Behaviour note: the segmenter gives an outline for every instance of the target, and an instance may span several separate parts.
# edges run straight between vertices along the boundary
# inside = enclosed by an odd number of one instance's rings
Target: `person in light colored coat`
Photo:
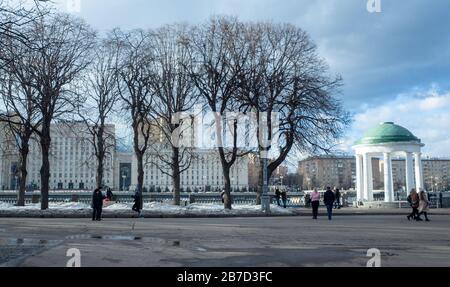
[[[424,215],[426,221],[430,221],[428,217],[429,207],[429,202],[427,194],[422,190],[420,190],[419,197],[419,206],[418,210],[419,214],[418,213],[419,220],[421,215]]]

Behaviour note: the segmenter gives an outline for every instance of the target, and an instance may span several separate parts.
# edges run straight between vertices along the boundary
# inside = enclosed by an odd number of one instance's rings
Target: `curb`
[[[210,214],[197,214],[193,213],[175,214],[166,214],[151,212],[143,212],[143,217],[146,218],[252,218],[250,217],[257,218],[259,217],[264,218],[273,217],[271,218],[286,217],[311,217],[312,213],[308,210],[293,210],[291,214],[278,213],[266,214],[257,212],[253,213],[233,214],[216,213]],[[60,218],[64,219],[87,218],[91,218],[92,215],[91,210],[77,210],[72,213],[68,213],[56,211],[46,211],[34,210],[25,212],[3,211],[0,210],[0,218]],[[404,212],[395,212],[389,211],[385,212],[379,211],[368,212],[362,211],[337,212],[332,215],[336,217],[345,216],[406,216],[410,210],[404,210]],[[135,212],[122,211],[110,212],[105,210],[102,215],[103,218],[138,218]],[[450,212],[437,212],[430,212],[430,215],[443,216],[450,216]],[[326,216],[326,212],[319,212],[319,216]]]

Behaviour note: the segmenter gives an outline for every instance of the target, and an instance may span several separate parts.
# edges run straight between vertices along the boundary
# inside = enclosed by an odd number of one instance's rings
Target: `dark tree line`
[[[181,176],[190,166],[195,154],[195,147],[183,144],[181,138],[190,136],[194,106],[201,105],[202,113],[211,112],[214,116],[215,144],[223,172],[225,187],[224,208],[232,209],[230,171],[239,158],[251,152],[260,154],[261,187],[265,157],[268,177],[295,151],[307,152],[330,151],[350,119],[336,96],[343,81],[340,77],[330,75],[326,64],[319,56],[315,45],[306,32],[292,25],[266,22],[246,23],[230,17],[215,17],[200,25],[168,25],[155,30],[111,31],[105,38],[99,38],[93,29],[78,18],[36,8],[40,17],[29,17],[30,14],[14,10],[21,20],[15,24],[9,23],[3,13],[0,19],[0,36],[3,45],[0,51],[0,90],[4,105],[0,120],[9,124],[20,139],[21,169],[21,182],[20,195],[24,192],[27,173],[26,161],[31,137],[36,137],[40,144],[42,160],[41,179],[42,209],[47,209],[50,171],[49,152],[51,144],[51,126],[54,121],[77,117],[86,125],[95,153],[97,186],[103,185],[104,161],[115,142],[114,135],[108,132],[107,123],[115,113],[126,119],[132,129],[134,153],[137,165],[137,191],[143,192],[145,165],[153,164],[172,179],[174,204],[180,205]],[[249,135],[240,126],[241,116],[255,114],[256,147],[240,146],[239,140]]]

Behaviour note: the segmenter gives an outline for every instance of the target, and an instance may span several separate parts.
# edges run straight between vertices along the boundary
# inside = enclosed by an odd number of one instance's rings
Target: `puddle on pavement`
[[[83,240],[92,239],[101,240],[120,241],[137,241],[142,240],[142,237],[133,236],[113,235],[75,235],[73,236],[69,236],[65,238],[68,240]]]
[[[57,244],[61,242],[61,240],[49,240],[43,239],[23,238],[1,238],[0,241],[0,245],[17,246],[44,246]]]

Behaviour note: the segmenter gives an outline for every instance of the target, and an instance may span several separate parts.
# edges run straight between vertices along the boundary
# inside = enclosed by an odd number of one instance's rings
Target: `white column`
[[[362,155],[358,155],[360,154],[356,155],[356,185],[357,199],[358,201],[362,201],[364,199],[364,195],[363,188],[364,188],[363,181],[364,181],[363,174],[363,159]]]
[[[389,153],[384,153],[384,178],[385,198],[385,202],[389,203],[394,202],[394,193],[392,175],[392,167],[391,154]]]
[[[363,196],[365,201],[373,201],[373,185],[372,164],[372,158],[367,153],[363,154],[363,167],[364,183],[363,181],[364,187],[364,196]]]
[[[408,195],[413,188],[414,188],[414,184],[413,157],[412,153],[407,152],[406,155],[406,190]]]
[[[420,189],[424,189],[424,185],[423,172],[422,164],[421,153],[415,153],[414,155],[415,159],[415,163],[416,183],[416,189],[418,193]]]

